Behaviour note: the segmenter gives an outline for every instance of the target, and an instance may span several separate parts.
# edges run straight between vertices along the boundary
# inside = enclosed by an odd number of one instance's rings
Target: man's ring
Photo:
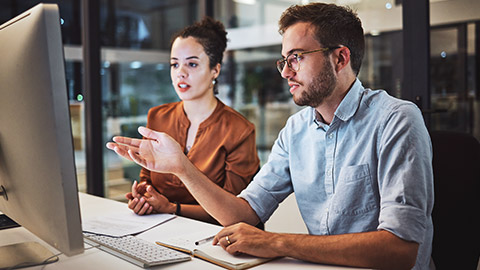
[[[225,237],[225,238],[229,246],[231,243],[231,242],[228,235]]]

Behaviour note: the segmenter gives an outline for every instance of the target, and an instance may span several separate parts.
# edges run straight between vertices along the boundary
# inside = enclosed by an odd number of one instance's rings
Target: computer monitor
[[[68,256],[82,253],[84,248],[79,205],[72,135],[64,65],[64,56],[61,35],[59,11],[56,4],[39,4],[0,26],[0,211],[53,247]]]

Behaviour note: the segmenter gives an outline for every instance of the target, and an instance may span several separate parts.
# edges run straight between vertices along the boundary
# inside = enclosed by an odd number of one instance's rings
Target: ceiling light
[[[233,1],[239,4],[254,5],[256,4],[256,0],[235,0]]]

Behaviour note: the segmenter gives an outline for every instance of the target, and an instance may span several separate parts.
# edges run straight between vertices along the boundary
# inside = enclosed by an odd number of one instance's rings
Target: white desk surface
[[[82,269],[133,269],[137,270],[142,268],[107,253],[96,248],[85,250],[83,254],[70,257],[63,255],[59,256],[59,261],[45,266],[31,267],[27,269],[67,269],[71,270]],[[86,194],[79,192],[81,211],[83,219],[105,213],[109,213],[113,211],[130,211],[124,203],[119,202]],[[270,269],[327,269],[354,269],[354,268],[324,265],[310,263],[290,258],[280,258],[255,267],[253,269],[263,270]],[[0,230],[0,246],[16,243],[30,241],[37,241],[51,250],[55,255],[59,252],[22,227],[8,229]],[[155,267],[149,269],[170,269],[174,270],[209,269],[225,269],[197,258],[192,258],[192,261],[171,264]],[[156,234],[161,235],[162,232],[174,229],[177,222],[192,222],[192,220],[182,217],[178,217],[148,231],[149,238]],[[86,249],[91,246],[85,244]],[[156,239],[147,239],[153,242]]]

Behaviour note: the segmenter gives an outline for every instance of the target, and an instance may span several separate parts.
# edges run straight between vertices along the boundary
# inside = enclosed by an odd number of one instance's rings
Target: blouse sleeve
[[[223,188],[233,194],[238,195],[250,182],[261,166],[259,160],[257,153],[255,141],[255,132],[254,128],[249,128],[246,132],[245,136],[241,136],[241,139],[234,149],[226,156],[225,176],[225,180]]]
[[[150,172],[150,171],[142,167],[140,173],[140,181],[138,182],[142,182],[146,181],[147,183],[151,183]]]

